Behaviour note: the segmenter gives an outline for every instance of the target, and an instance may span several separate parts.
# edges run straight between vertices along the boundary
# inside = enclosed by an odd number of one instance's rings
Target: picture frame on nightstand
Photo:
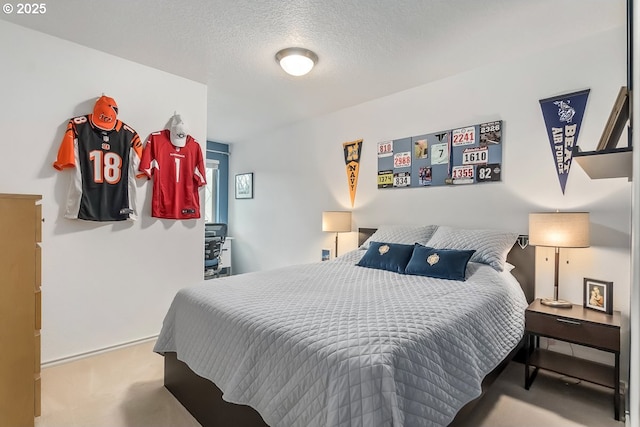
[[[583,306],[589,309],[603,312],[607,314],[613,314],[613,301],[612,297],[613,289],[613,282],[599,280],[588,278],[584,278],[583,293]]]

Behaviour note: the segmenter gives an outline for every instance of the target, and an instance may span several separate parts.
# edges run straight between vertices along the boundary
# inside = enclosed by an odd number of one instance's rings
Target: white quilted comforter
[[[365,251],[358,249],[335,260],[222,278],[181,290],[176,296],[168,312],[154,350],[159,353],[174,352],[196,373],[211,380],[222,390],[226,401],[253,406],[270,426],[336,426],[351,427],[446,426],[462,406],[479,395],[481,381],[517,344],[523,335],[526,300],[516,280],[508,273],[499,273],[487,265],[469,263],[465,282],[411,276],[354,266]]]

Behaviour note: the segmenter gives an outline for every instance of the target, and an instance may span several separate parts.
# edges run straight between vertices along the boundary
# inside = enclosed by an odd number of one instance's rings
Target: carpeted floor
[[[554,426],[571,427],[587,426],[600,427],[624,427],[624,422],[614,420],[613,397],[613,390],[541,370],[528,391],[524,389],[524,365],[512,362],[505,370],[480,401],[469,418],[454,427],[550,427]]]
[[[42,370],[42,415],[36,419],[36,427],[195,427],[200,426],[162,385],[163,358],[152,352],[153,342],[148,342],[48,368]],[[511,363],[477,406],[469,418],[454,427],[540,427],[566,426],[623,427],[625,422],[616,422],[613,417],[612,392],[607,389],[541,372],[528,392],[522,385],[524,373],[522,364]]]

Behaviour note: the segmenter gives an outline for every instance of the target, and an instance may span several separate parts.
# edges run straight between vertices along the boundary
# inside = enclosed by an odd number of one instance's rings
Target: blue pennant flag
[[[566,183],[571,165],[572,157],[573,147],[577,145],[578,136],[586,105],[590,89],[582,91],[540,100],[541,107],[547,130],[547,132],[558,177],[563,194],[564,194]]]

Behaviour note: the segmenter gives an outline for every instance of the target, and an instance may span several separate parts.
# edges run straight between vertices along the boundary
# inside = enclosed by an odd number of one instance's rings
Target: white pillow
[[[360,247],[360,249],[368,249],[370,242],[375,241],[377,242],[407,244],[412,245],[417,242],[425,246],[436,230],[438,226],[434,225],[421,226],[415,225],[386,225],[378,228]]]
[[[487,264],[491,266],[498,271],[502,271],[505,269],[506,257],[508,253],[517,240],[518,233],[498,230],[482,229],[462,229],[445,226],[439,226],[429,241],[427,246],[442,249],[473,249],[476,251],[469,261]]]

